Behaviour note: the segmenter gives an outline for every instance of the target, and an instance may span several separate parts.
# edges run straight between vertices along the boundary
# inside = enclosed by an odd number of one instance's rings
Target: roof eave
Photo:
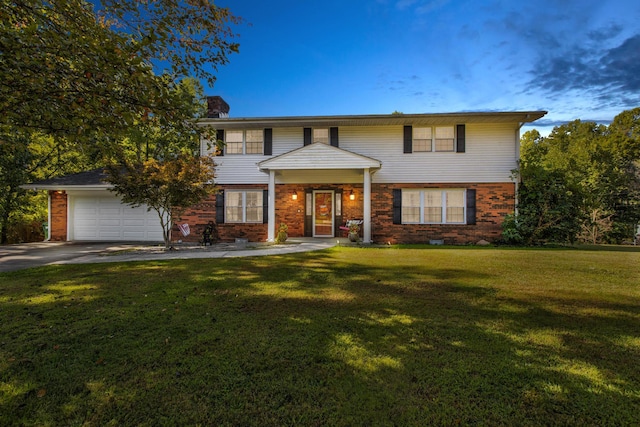
[[[544,116],[547,111],[516,111],[512,112],[470,112],[419,114],[364,115],[305,116],[263,117],[225,118],[205,118],[198,121],[200,125],[223,129],[262,127],[303,127],[326,126],[364,126],[377,125],[444,124],[479,123],[530,123]]]
[[[78,190],[88,191],[91,190],[107,190],[113,188],[113,186],[105,184],[106,185],[47,185],[29,184],[25,184],[20,186],[21,188],[31,190],[63,191]]]

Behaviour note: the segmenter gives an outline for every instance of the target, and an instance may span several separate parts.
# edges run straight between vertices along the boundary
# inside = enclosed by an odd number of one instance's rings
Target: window
[[[417,191],[402,191],[402,223],[421,223],[420,219],[421,193]]]
[[[437,224],[444,223],[451,223],[460,224],[465,223],[465,191],[456,189],[449,190],[433,189],[425,189],[423,190],[402,190],[402,197],[401,207],[402,215],[402,223],[410,224],[429,223]]]
[[[243,154],[243,131],[237,131],[229,130],[225,132],[225,136],[226,154]]]
[[[413,137],[412,146],[413,152],[429,152],[433,151],[440,152],[451,152],[455,151],[455,132],[453,126],[437,126],[435,127],[414,127],[412,137]]]
[[[313,143],[318,143],[329,144],[329,129],[324,128],[322,129],[313,129]]]
[[[445,127],[435,127],[435,151],[454,151],[454,141],[455,139],[454,134],[454,130],[453,126],[449,126]]]
[[[261,128],[260,130],[227,130],[225,134],[226,154],[263,154],[264,132]]]
[[[417,152],[427,152],[431,151],[432,145],[432,128],[428,127],[424,128],[415,127],[413,130],[413,150]]]
[[[246,154],[263,154],[263,144],[264,134],[263,130],[246,130]]]
[[[263,191],[237,191],[227,190],[225,193],[225,222],[232,223],[263,223]]]

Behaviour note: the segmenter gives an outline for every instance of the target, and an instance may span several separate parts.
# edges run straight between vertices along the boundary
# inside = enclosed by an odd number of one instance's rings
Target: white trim
[[[363,196],[364,200],[363,213],[363,243],[371,243],[372,239],[371,238],[371,176],[370,169],[366,168],[365,167],[364,172],[363,190],[364,190]]]
[[[271,242],[275,241],[275,205],[276,201],[275,188],[275,170],[270,170],[269,173],[268,196],[268,233],[267,241]]]
[[[381,168],[381,161],[326,144],[317,144],[310,144],[258,163],[258,168],[263,171],[272,170],[327,170],[350,169],[362,169],[366,168],[377,169]]]
[[[420,198],[419,219],[417,222],[405,222],[401,217],[401,223],[404,224],[446,225],[465,225],[467,222],[467,212],[466,199],[467,189],[461,188],[408,188],[402,189],[402,193],[419,193]],[[447,222],[447,211],[448,205],[446,193],[449,192],[462,192],[462,198],[463,218],[462,222]],[[441,201],[440,206],[441,214],[441,221],[437,222],[425,221],[425,192],[439,192]],[[404,208],[404,205],[400,205]]]

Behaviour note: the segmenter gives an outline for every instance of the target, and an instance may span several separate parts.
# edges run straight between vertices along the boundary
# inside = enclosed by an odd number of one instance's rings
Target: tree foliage
[[[531,244],[545,242],[571,242],[577,240],[593,243],[616,242],[631,238],[636,225],[640,220],[640,175],[638,171],[640,156],[640,107],[619,114],[609,126],[577,120],[555,128],[548,137],[541,137],[537,130],[523,134],[520,164],[516,174],[521,182],[518,193],[518,216],[506,220],[504,236],[509,241]]]
[[[185,84],[185,78],[194,77],[212,84],[218,67],[227,63],[230,55],[239,51],[233,28],[242,22],[227,9],[216,6],[212,0],[11,0],[0,2],[0,146],[2,157],[0,184],[3,191],[0,210],[0,230],[4,231],[11,215],[28,212],[25,196],[18,186],[34,179],[42,179],[109,164],[140,167],[147,160],[170,161],[194,152],[198,133],[202,132],[193,119],[198,116],[202,106],[196,96],[203,96],[193,82]]]
[[[230,26],[240,22],[227,9],[218,7],[210,0],[161,0],[149,1],[127,0],[97,0],[93,3],[82,0],[13,0],[0,3],[0,125],[74,137],[90,138],[91,134],[109,135],[134,125],[141,116],[152,114],[167,120],[188,124],[180,109],[176,109],[173,88],[184,77],[193,76],[213,84],[217,67],[226,63],[230,54],[238,51],[238,44],[231,41],[234,35]]]
[[[156,116],[146,115],[139,120],[109,153],[109,162],[107,166],[108,181],[114,186],[113,190],[121,197],[123,202],[136,206],[144,205],[157,212],[162,225],[165,247],[171,247],[171,229],[176,219],[182,215],[185,209],[200,202],[215,190],[213,183],[215,170],[215,164],[211,156],[199,157],[200,132],[195,129],[163,120]],[[202,89],[194,79],[185,79],[175,88],[173,96],[179,101],[175,106],[182,109],[181,114],[195,118],[201,113],[204,106],[198,103]]]
[[[215,164],[212,157],[208,156],[202,157],[186,154],[181,154],[173,158],[160,161],[153,159],[148,159],[140,164],[108,165],[109,181],[114,185],[114,191],[121,197],[123,202],[136,206],[144,205],[157,212],[161,222],[165,247],[169,248],[171,244],[171,229],[176,219],[181,216],[186,208],[198,203],[214,191],[213,183]]]
[[[46,198],[29,193],[20,187],[24,183],[39,179],[46,179],[60,174],[73,173],[92,168],[94,164],[96,153],[85,151],[71,143],[66,142],[62,144],[56,143],[51,137],[35,132],[6,131],[0,128],[0,243],[18,242],[27,236],[18,235],[18,230],[35,229],[40,230],[41,224],[46,218]],[[10,226],[15,230],[10,234]]]

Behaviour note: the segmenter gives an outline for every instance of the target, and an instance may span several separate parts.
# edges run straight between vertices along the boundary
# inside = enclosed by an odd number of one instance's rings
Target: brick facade
[[[501,236],[503,219],[506,215],[513,212],[515,208],[515,185],[511,183],[492,183],[488,184],[372,184],[372,241],[379,243],[427,243],[431,240],[443,240],[447,244],[459,244],[474,243],[482,239],[489,241],[498,240]],[[393,224],[392,205],[392,190],[402,188],[463,188],[476,190],[476,225],[454,224]]]
[[[67,241],[67,227],[68,197],[66,192],[62,191],[49,191],[50,203],[51,203],[50,212],[50,220],[49,229],[50,241]]]
[[[217,195],[211,195],[205,201],[186,210],[183,215],[174,221],[178,224],[186,223],[190,225],[191,235],[184,237],[175,225],[172,230],[172,241],[180,240],[193,243],[198,242],[202,239],[202,234],[209,221],[216,223],[216,201]],[[248,223],[244,224],[232,223],[227,224],[221,223],[216,225],[219,241],[224,242],[232,242],[237,238],[244,238],[254,242],[266,241],[267,237],[267,224],[259,223]],[[254,189],[267,190],[267,185],[228,185],[217,187],[221,190],[250,190]]]
[[[513,183],[499,183],[479,184],[459,183],[457,184],[372,184],[372,240],[376,243],[427,243],[431,240],[443,240],[447,244],[458,244],[473,243],[480,240],[495,241],[501,237],[501,226],[505,215],[513,212],[515,205],[515,187]],[[463,188],[476,190],[476,225],[457,224],[393,224],[392,205],[393,190],[410,188]],[[276,229],[281,222],[287,224],[289,237],[301,237],[305,235],[305,215],[306,193],[315,190],[331,190],[342,194],[342,222],[350,219],[363,217],[363,185],[289,184],[277,184],[276,189]],[[207,223],[216,219],[216,196],[211,196],[208,200],[187,210],[178,223],[189,223],[192,232],[191,236],[183,237],[176,226],[173,231],[174,240],[180,239],[187,242],[198,242]],[[220,241],[230,242],[237,238],[246,238],[250,241],[266,241],[268,234],[267,224],[217,224]],[[267,189],[266,185],[227,185],[220,189]],[[348,198],[352,190],[354,195],[354,201]],[[341,235],[337,227],[341,224],[336,224],[336,235]],[[297,193],[297,199],[293,200],[293,193]]]

